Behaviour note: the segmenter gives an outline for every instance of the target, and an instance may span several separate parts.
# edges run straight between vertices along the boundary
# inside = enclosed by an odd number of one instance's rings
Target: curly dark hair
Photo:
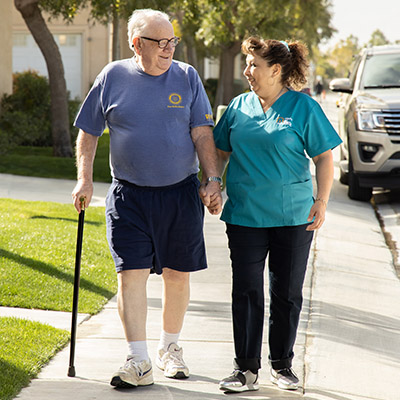
[[[308,50],[306,45],[299,41],[282,42],[277,40],[270,39],[266,40],[256,36],[251,36],[242,43],[242,53],[246,55],[250,54],[259,56],[266,60],[269,67],[275,64],[280,64],[282,69],[281,78],[281,83],[286,86],[292,87],[295,89],[301,89],[307,81],[307,78],[309,63],[307,59],[308,55]]]

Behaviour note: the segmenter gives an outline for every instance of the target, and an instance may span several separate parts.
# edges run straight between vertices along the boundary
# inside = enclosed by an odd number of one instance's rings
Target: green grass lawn
[[[14,318],[0,318],[0,399],[5,400],[11,400],[19,393],[21,389],[29,384],[29,381],[37,375],[43,365],[47,363],[56,352],[65,346],[69,338],[69,332],[61,330],[35,322]]]
[[[66,158],[52,157],[52,147],[40,147],[20,146],[5,154],[0,156],[0,173],[4,173],[17,175],[76,180],[75,158]],[[99,139],[94,166],[93,179],[98,182],[111,182],[109,163],[109,136],[106,132]]]
[[[67,205],[48,202],[32,202],[8,199],[0,199],[0,305],[4,306],[69,311],[72,311],[73,286],[78,215],[72,205]],[[0,318],[0,400],[12,399],[38,372],[51,357],[68,342],[70,333],[44,325],[15,318]],[[86,210],[83,242],[79,304],[79,312],[94,314],[100,311],[105,303],[116,293],[117,285],[115,269],[106,243],[104,207],[91,207]]]
[[[72,205],[44,202],[33,202],[5,199],[0,199],[0,265],[5,267],[0,268],[0,304],[4,306],[68,311],[72,309],[72,299],[78,215]],[[115,293],[117,284],[115,271],[106,240],[104,208],[92,207],[86,210],[81,268],[80,298],[79,311],[93,314],[98,312]]]

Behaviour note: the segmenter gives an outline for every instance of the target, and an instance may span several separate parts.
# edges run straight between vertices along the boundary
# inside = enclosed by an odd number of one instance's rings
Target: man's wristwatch
[[[207,178],[206,183],[213,182],[217,182],[221,185],[220,186],[222,190],[222,181],[221,177],[216,176],[212,176]]]

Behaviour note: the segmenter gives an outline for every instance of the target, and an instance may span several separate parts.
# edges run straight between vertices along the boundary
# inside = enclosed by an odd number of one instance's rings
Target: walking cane
[[[75,355],[76,331],[78,308],[79,291],[80,279],[80,273],[81,259],[83,236],[84,219],[85,213],[84,204],[85,198],[81,196],[80,200],[81,206],[81,211],[79,214],[76,249],[75,268],[74,280],[73,301],[72,311],[71,330],[70,355],[68,374],[69,377],[74,377],[75,375],[74,357]]]

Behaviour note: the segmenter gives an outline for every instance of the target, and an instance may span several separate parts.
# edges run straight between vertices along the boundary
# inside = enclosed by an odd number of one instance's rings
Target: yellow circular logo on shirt
[[[174,104],[172,105],[177,105],[181,103],[182,99],[180,95],[176,93],[172,93],[171,95],[170,93],[169,99],[170,103]]]

